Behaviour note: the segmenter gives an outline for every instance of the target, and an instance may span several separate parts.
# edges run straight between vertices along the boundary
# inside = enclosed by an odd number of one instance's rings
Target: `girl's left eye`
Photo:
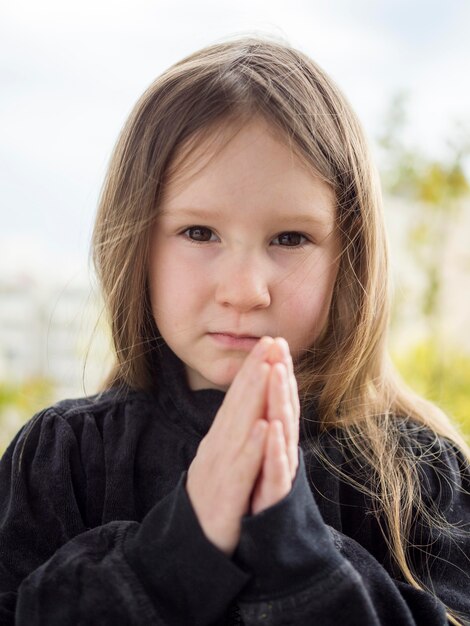
[[[303,246],[307,240],[305,236],[300,233],[296,232],[286,232],[282,233],[274,239],[283,240],[287,247],[303,247]],[[301,243],[301,239],[306,240]]]
[[[214,234],[210,228],[201,226],[194,226],[188,228],[181,233],[192,243],[198,245],[214,241],[210,236]],[[287,231],[276,236],[272,241],[279,240],[281,247],[298,248],[302,248],[308,240],[307,237],[300,233],[293,231]]]

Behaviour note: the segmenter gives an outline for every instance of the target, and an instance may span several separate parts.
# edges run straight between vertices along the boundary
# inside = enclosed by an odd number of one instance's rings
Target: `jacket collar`
[[[207,433],[225,397],[225,392],[214,389],[191,390],[188,383],[184,364],[161,338],[155,348],[156,355],[155,364],[157,372],[157,386],[160,399],[166,406],[174,417],[174,421],[178,423],[182,428],[201,438]]]
[[[225,397],[225,392],[214,389],[191,390],[187,381],[187,376],[184,364],[163,340],[159,339],[154,348],[153,355],[153,362],[157,375],[156,383],[160,400],[165,406],[167,412],[180,427],[200,439],[204,437],[210,428],[217,413]],[[317,412],[312,402],[302,410],[302,416],[308,416],[306,421],[301,418],[300,431],[300,442],[317,434],[319,425]]]

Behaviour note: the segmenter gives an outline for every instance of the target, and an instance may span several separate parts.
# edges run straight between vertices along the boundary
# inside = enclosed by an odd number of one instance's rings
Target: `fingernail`
[[[254,348],[253,351],[254,355],[259,356],[263,356],[267,351],[270,344],[267,337],[262,337],[258,342]]]

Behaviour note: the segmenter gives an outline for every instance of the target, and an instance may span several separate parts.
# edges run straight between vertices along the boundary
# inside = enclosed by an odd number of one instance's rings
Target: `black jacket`
[[[218,390],[189,391],[183,374],[182,363],[165,347],[165,366],[156,379],[155,393],[109,391],[92,397],[61,402],[37,414],[15,437],[0,462],[0,624],[24,626],[109,625],[162,625],[245,624],[321,626],[336,625],[447,625],[444,606],[436,597],[405,584],[393,567],[377,520],[365,496],[326,470],[308,446],[304,426],[300,435],[300,463],[291,492],[277,504],[256,515],[243,517],[241,540],[232,558],[228,558],[205,537],[185,490],[187,470],[225,395]],[[419,545],[413,554],[421,574],[439,597],[470,619],[470,498],[461,488],[470,491],[469,473],[459,453],[448,443],[423,430],[419,436],[436,454],[435,464],[423,466],[423,483],[430,507],[434,501],[445,518],[463,527],[451,537],[440,531],[429,532],[417,519],[412,540],[428,547],[433,557],[424,560]],[[320,441],[332,461],[364,481],[364,469],[346,457],[330,434]]]

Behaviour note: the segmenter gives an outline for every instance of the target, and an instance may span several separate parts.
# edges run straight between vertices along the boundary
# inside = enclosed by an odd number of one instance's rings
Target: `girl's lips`
[[[209,333],[209,336],[219,345],[224,346],[230,348],[246,350],[251,350],[254,346],[259,340],[259,337],[235,337],[227,334],[221,333]]]

